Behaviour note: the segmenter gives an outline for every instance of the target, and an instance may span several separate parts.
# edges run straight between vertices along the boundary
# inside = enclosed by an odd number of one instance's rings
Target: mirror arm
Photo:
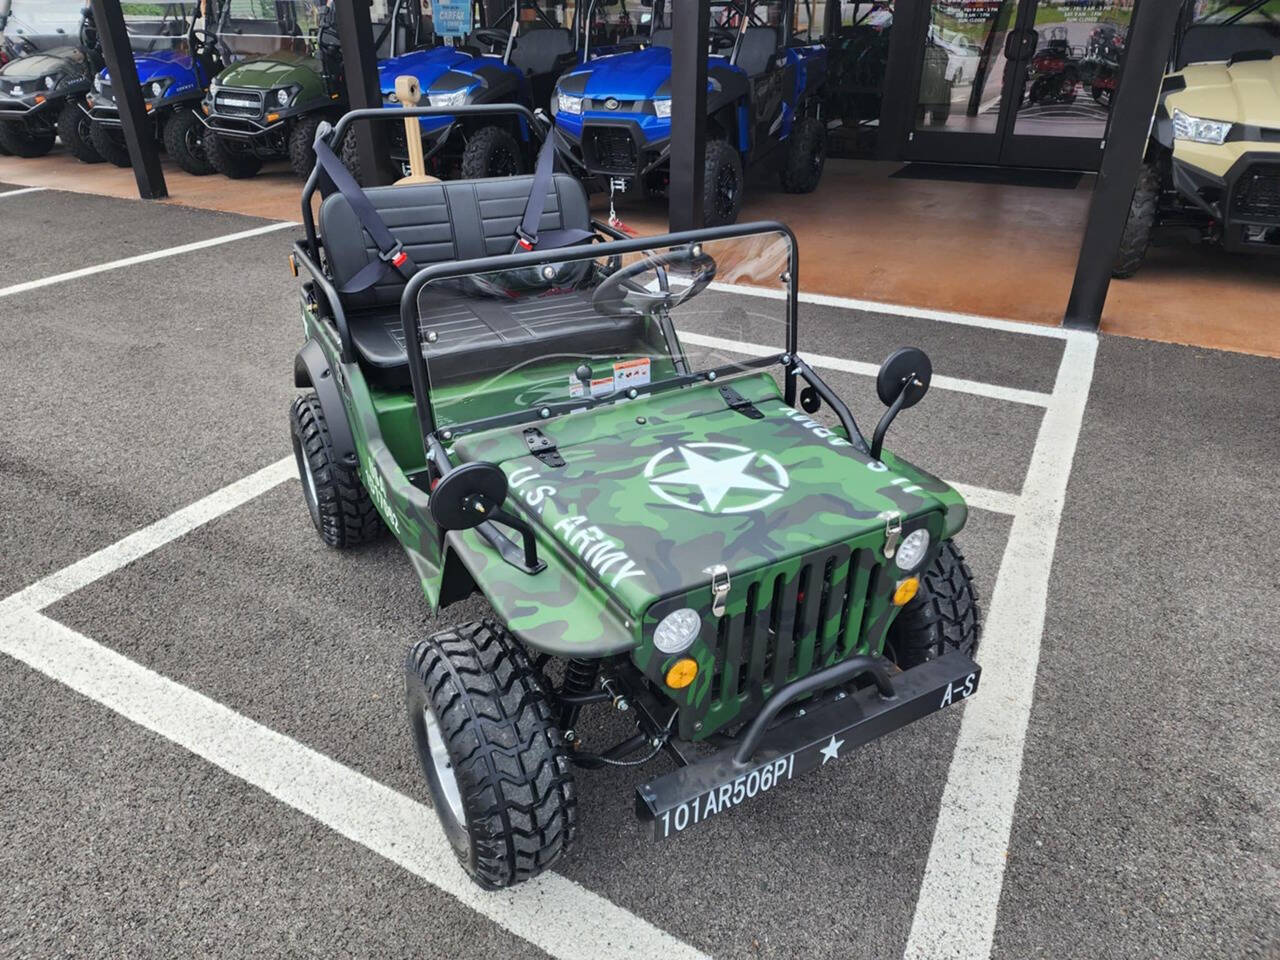
[[[874,431],[870,454],[874,460],[879,460],[885,435],[889,427],[902,408],[909,389],[918,383],[914,375],[905,380],[897,396],[879,421]]]
[[[491,512],[489,521],[480,525],[477,529],[486,540],[500,552],[506,561],[531,574],[540,572],[546,568],[546,564],[538,558],[536,541],[533,529],[527,521],[508,512],[504,509],[499,508]],[[510,527],[520,533],[523,541],[522,557],[517,554],[517,549],[510,539],[491,527],[495,523]]]
[[[816,373],[800,357],[793,357],[793,363],[787,378],[793,392],[793,375],[797,373],[809,383],[819,395],[836,413],[852,444],[859,452],[869,453],[867,444],[847,406]]]

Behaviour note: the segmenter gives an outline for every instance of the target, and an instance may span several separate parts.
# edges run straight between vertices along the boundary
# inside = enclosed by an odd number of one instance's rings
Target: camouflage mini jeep
[[[571,846],[577,830],[575,768],[639,765],[665,754],[664,771],[637,787],[636,809],[655,840],[672,837],[844,756],[855,747],[970,696],[978,685],[979,608],[969,572],[953,539],[968,517],[963,499],[942,481],[880,448],[890,420],[925,395],[932,369],[920,350],[900,349],[882,366],[876,388],[888,409],[868,442],[844,403],[805,361],[797,343],[797,243],[780,223],[749,224],[629,240],[590,220],[583,186],[564,174],[548,179],[533,232],[526,229],[534,176],[376,187],[355,196],[333,190],[310,217],[316,173],[305,191],[306,238],[293,252],[308,276],[301,289],[306,343],[296,357],[293,441],[308,510],[325,543],[348,548],[391,530],[409,556],[431,606],[444,608],[480,592],[493,612],[418,641],[407,658],[408,718],[435,809],[464,867],[483,888],[500,888],[536,876]],[[382,111],[355,111],[326,140],[338,143],[351,119]]]

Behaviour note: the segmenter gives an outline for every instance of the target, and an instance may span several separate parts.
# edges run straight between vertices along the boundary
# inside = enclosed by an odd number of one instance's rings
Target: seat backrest
[[[570,30],[561,28],[536,28],[520,34],[511,55],[511,62],[528,76],[535,76],[552,72],[561,56],[572,53],[573,41]]]
[[[373,187],[364,191],[387,226],[419,268],[435,263],[508,254],[514,249],[516,228],[522,220],[532,184],[532,174],[515,177],[452,181],[433,184]],[[344,196],[333,192],[321,205],[318,225],[336,287],[341,288],[378,255],[378,249],[362,226]],[[539,232],[563,229],[589,229],[590,222],[588,199],[583,185],[569,174],[555,174],[539,226]],[[387,271],[382,280],[367,290],[343,297],[345,307],[354,308],[399,303],[405,281],[393,271]]]
[[[1269,50],[1280,54],[1280,28],[1267,24],[1243,24],[1221,25],[1203,24],[1190,27],[1184,33],[1179,53],[1177,68],[1181,69],[1188,64],[1229,60],[1233,55],[1246,51]]]
[[[736,63],[751,77],[764,73],[768,68],[770,61],[777,52],[778,38],[776,30],[771,27],[748,27],[743,35]]]

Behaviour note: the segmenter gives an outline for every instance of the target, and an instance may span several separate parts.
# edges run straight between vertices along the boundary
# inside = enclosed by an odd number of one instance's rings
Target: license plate
[[[738,805],[792,779],[796,771],[797,751],[759,766],[671,810],[665,812],[655,820],[655,840],[665,839]]]

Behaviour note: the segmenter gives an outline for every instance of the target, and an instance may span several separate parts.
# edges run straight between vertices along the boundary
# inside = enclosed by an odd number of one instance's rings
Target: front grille
[[[1232,206],[1232,215],[1252,220],[1272,220],[1280,222],[1280,164],[1254,164],[1246,170],[1237,183]]]
[[[872,551],[839,544],[805,557],[796,572],[767,570],[746,586],[745,612],[718,619],[714,653],[715,665],[710,692],[709,729],[741,713],[745,705],[760,705],[776,687],[851,656],[864,632],[864,620],[878,567]],[[743,588],[735,581],[734,592]]]
[[[638,164],[636,145],[629,131],[620,127],[604,126],[587,126],[584,131],[584,151],[588,164],[594,172],[623,175],[635,175]]]
[[[215,113],[230,117],[258,118],[263,114],[263,98],[261,92],[257,91],[227,90],[219,90],[214,96],[214,109]]]

